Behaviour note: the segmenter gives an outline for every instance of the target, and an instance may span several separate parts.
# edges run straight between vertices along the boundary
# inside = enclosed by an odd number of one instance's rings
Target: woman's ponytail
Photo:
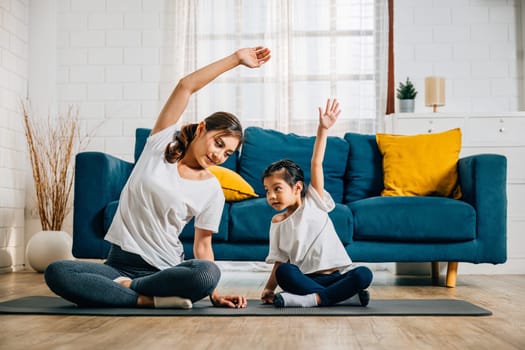
[[[216,112],[204,119],[206,132],[213,131],[222,131],[224,135],[228,135],[233,136],[239,139],[238,149],[242,143],[244,138],[241,124],[235,115],[227,112]],[[165,158],[167,162],[174,163],[180,160],[184,157],[189,146],[194,139],[196,134],[197,128],[199,124],[195,123],[182,126],[179,132],[175,133],[173,141],[166,146],[165,153]]]
[[[183,158],[190,144],[195,136],[198,124],[197,123],[184,125],[179,131],[174,134],[174,140],[168,144],[165,150],[165,157],[166,161],[170,163],[174,163],[178,161]]]

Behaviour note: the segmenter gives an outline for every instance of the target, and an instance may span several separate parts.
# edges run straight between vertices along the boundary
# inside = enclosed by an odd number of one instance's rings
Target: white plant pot
[[[413,99],[400,99],[399,102],[399,112],[402,113],[413,113],[415,108],[415,100]]]
[[[72,238],[67,232],[61,231],[38,231],[28,242],[26,249],[26,261],[32,269],[38,272],[44,272],[47,266],[54,261],[63,260],[72,260]]]

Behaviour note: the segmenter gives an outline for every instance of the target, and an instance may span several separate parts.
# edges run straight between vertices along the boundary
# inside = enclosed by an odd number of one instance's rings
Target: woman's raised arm
[[[269,49],[261,46],[253,48],[247,48],[239,49],[234,53],[195,71],[184,77],[180,80],[168,99],[161,111],[153,128],[152,134],[160,131],[174,124],[179,120],[187,105],[191,95],[208,84],[223,73],[239,65],[243,65],[250,68],[258,68],[270,59],[271,53]]]

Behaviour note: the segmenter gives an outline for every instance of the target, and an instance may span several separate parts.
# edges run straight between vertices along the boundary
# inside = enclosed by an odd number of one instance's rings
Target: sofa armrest
[[[464,201],[472,205],[476,209],[477,240],[479,242],[477,262],[502,263],[506,261],[507,254],[506,250],[507,212],[507,200],[506,185],[507,161],[505,156],[494,154],[480,154],[459,159],[458,167],[459,179]]]
[[[106,258],[109,248],[109,243],[104,240],[105,233],[104,228],[104,209],[109,202],[119,199],[122,190],[133,168],[133,164],[101,152],[82,152],[76,155],[74,194],[73,221],[73,255],[78,258]]]

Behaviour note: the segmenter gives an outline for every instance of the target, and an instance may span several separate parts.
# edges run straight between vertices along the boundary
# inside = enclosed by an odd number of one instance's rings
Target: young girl
[[[274,216],[270,228],[270,249],[266,262],[275,264],[261,297],[263,303],[272,303],[278,307],[308,307],[333,305],[358,294],[361,305],[366,306],[369,301],[368,287],[372,280],[372,272],[366,267],[351,268],[352,263],[336,232],[328,214],[336,206],[329,193],[324,190],[324,178],[322,164],[326,147],[328,130],[336,121],[341,111],[337,100],[328,99],[324,113],[319,107],[319,123],[311,161],[311,186],[305,187],[303,170],[291,160],[283,160],[273,163],[264,171],[263,181],[268,203],[278,211],[285,211]],[[283,292],[277,294],[273,293],[278,285],[282,288]]]
[[[220,276],[220,270],[213,261],[212,234],[218,230],[225,199],[218,180],[206,169],[210,166],[223,163],[239,146],[243,137],[241,125],[235,116],[224,112],[216,112],[199,123],[184,126],[177,135],[175,125],[184,111],[191,95],[209,83],[221,74],[239,65],[255,68],[259,67],[270,59],[270,50],[263,47],[241,49],[230,55],[192,73],[181,79],[160,113],[145,146],[144,150],[122,192],[117,212],[105,238],[112,246],[105,264],[79,261],[60,261],[49,265],[45,272],[45,280],[51,290],[66,299],[84,307],[158,307],[190,308],[194,302],[209,295],[212,305],[243,309],[247,304],[245,297],[236,295],[220,296],[216,289]],[[183,246],[178,236],[184,227],[194,216],[195,220],[194,247],[195,260],[184,260]]]

